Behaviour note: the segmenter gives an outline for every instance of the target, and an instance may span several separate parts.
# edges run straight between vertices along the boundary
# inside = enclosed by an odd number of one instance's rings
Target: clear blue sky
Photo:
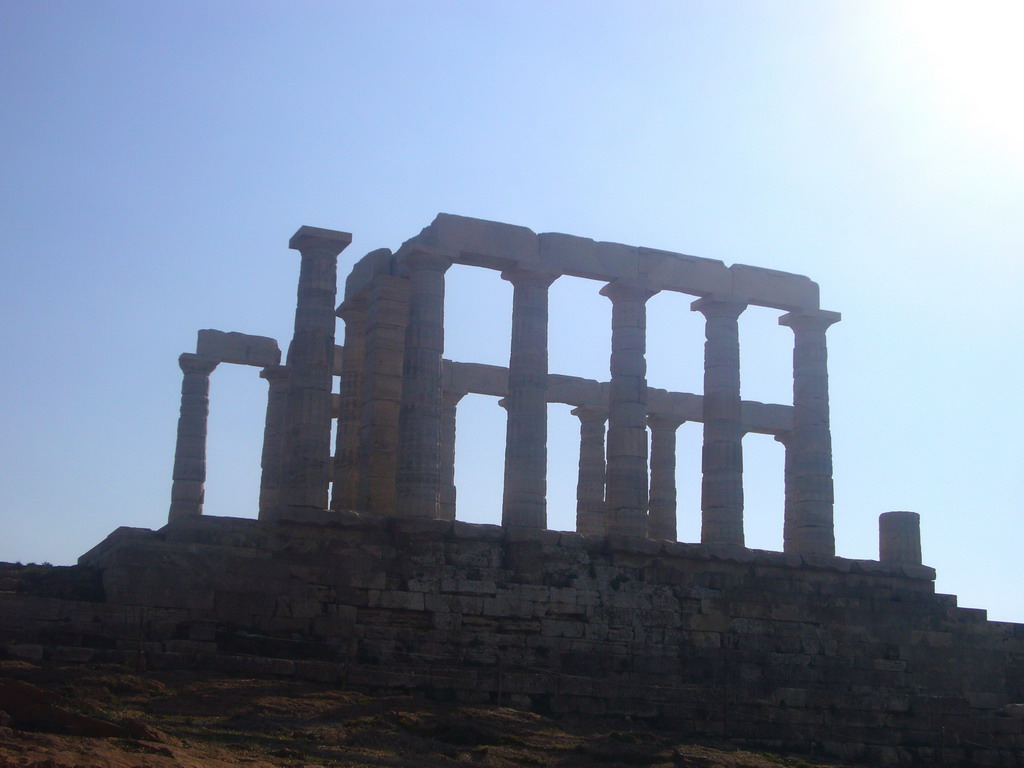
[[[118,525],[159,527],[166,519],[180,380],[176,359],[208,327],[289,339],[298,262],[286,241],[302,223],[353,232],[343,264],[376,247],[396,247],[442,211],[807,274],[821,285],[822,305],[845,318],[829,331],[839,554],[877,558],[877,514],[903,508],[922,514],[925,561],[939,571],[938,588],[1000,619],[1024,621],[1019,552],[1024,534],[1020,299],[1024,285],[1024,113],[1020,93],[1024,15],[1019,4],[878,1],[700,2],[106,2],[0,1],[0,340],[6,361],[0,383],[0,559],[70,563]],[[223,366],[214,374],[207,513],[254,516],[264,384],[254,371]],[[448,356],[503,365],[507,360],[510,289],[493,274],[453,269],[450,282]],[[563,277],[552,288],[552,372],[606,378],[609,307],[594,284]],[[460,413],[460,517],[497,521],[504,413],[490,400],[468,397]],[[650,384],[675,390],[701,391],[701,319],[680,295],[658,295],[649,303]],[[743,397],[789,403],[791,331],[776,326],[776,311],[750,309],[742,318]],[[754,435],[746,441],[748,542],[763,549],[781,546],[781,447]],[[565,408],[551,408],[551,525],[572,528],[577,433]],[[679,434],[680,537],[696,539],[699,427],[685,424]]]

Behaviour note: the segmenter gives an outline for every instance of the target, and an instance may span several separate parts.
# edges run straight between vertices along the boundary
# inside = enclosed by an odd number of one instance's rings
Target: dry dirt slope
[[[797,758],[733,750],[726,745],[680,744],[670,733],[638,728],[629,723],[559,721],[508,708],[462,707],[397,696],[371,697],[350,691],[279,679],[247,679],[191,673],[129,674],[119,667],[39,666],[20,661],[0,661],[0,766],[44,768],[186,768],[355,766],[490,766],[495,768],[540,766],[617,768],[621,766],[769,768],[825,765]]]

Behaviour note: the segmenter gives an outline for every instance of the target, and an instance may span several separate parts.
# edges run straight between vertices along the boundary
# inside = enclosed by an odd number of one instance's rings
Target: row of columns
[[[401,256],[401,275],[377,274],[365,292],[337,309],[346,326],[333,467],[330,458],[331,386],[333,368],[337,256],[352,240],[349,234],[303,226],[289,242],[302,256],[294,334],[285,366],[268,367],[262,374],[270,383],[260,502],[261,517],[295,509],[322,510],[328,506],[327,492],[333,475],[332,508],[431,518],[455,516],[454,455],[455,408],[463,393],[443,393],[444,275],[452,260],[443,254],[419,247]],[[656,291],[617,280],[600,291],[612,301],[611,353],[606,446],[602,413],[580,407],[581,437],[577,518],[580,532],[675,539],[674,434],[682,420],[648,415],[646,399],[646,302]],[[529,270],[512,270],[501,273],[513,286],[513,317],[506,407],[508,411],[502,520],[506,526],[546,527],[548,288],[558,275]],[[825,330],[840,317],[837,313],[806,310],[783,315],[779,322],[795,331],[793,431],[778,438],[786,444],[786,550],[834,554],[832,479]],[[702,542],[743,546],[742,425],[739,368],[738,318],[747,305],[733,296],[706,296],[691,304],[706,320],[702,470]],[[209,376],[217,362],[185,354],[180,360],[184,376],[170,517],[201,513]],[[651,431],[651,463],[648,477],[648,427]]]

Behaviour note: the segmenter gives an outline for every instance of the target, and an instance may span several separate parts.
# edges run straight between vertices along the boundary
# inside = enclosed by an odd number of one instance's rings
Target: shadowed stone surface
[[[291,241],[302,255],[295,330],[286,366],[277,365],[274,340],[203,330],[195,353],[181,356],[183,383],[169,525],[157,532],[120,528],[79,561],[101,580],[101,591],[0,595],[0,651],[14,657],[198,667],[311,678],[370,690],[410,691],[477,703],[497,703],[579,716],[598,714],[657,720],[690,735],[820,753],[874,765],[1024,765],[1024,671],[1024,626],[987,621],[984,611],[958,608],[954,597],[934,594],[934,570],[922,565],[919,516],[907,511],[880,515],[878,562],[835,557],[826,329],[841,316],[818,308],[818,287],[806,277],[668,252],[442,214],[396,253],[379,249],[356,262],[346,282],[344,302],[335,310],[337,256],[351,236],[303,226]],[[269,386],[259,521],[202,516],[209,376],[219,361],[262,366]],[[445,272],[453,262],[500,271],[514,286],[509,367],[443,359]],[[508,418],[501,527],[458,521],[455,475],[459,400],[468,393],[499,398]],[[608,382],[547,371],[548,288],[555,276],[600,280],[613,308]],[[661,289],[693,294],[706,326],[703,394],[649,388],[646,381],[646,300]],[[778,321],[794,330],[792,405],[741,400],[738,317],[749,304],[785,311]],[[742,437],[749,431],[774,436],[785,448],[785,552],[760,552],[744,547]],[[567,403],[580,421],[576,533],[546,530],[547,403]],[[683,421],[702,423],[701,544],[676,542],[675,435]],[[334,346],[335,312],[345,321],[345,344]],[[333,412],[338,422],[334,456],[328,455]]]

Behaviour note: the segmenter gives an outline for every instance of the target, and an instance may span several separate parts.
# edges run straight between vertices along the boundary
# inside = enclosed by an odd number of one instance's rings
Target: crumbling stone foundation
[[[121,528],[81,559],[102,574],[103,602],[9,595],[0,600],[0,627],[9,653],[81,661],[112,660],[152,667],[184,666],[312,678],[374,691],[405,691],[465,702],[502,704],[558,714],[616,715],[648,720],[697,738],[724,737],[741,744],[824,754],[874,765],[1024,765],[1024,721],[1008,703],[1024,701],[1024,626],[987,621],[983,611],[958,608],[954,597],[933,593],[934,571],[923,566],[574,533],[332,512],[284,523],[201,516],[177,521],[157,532]]]

